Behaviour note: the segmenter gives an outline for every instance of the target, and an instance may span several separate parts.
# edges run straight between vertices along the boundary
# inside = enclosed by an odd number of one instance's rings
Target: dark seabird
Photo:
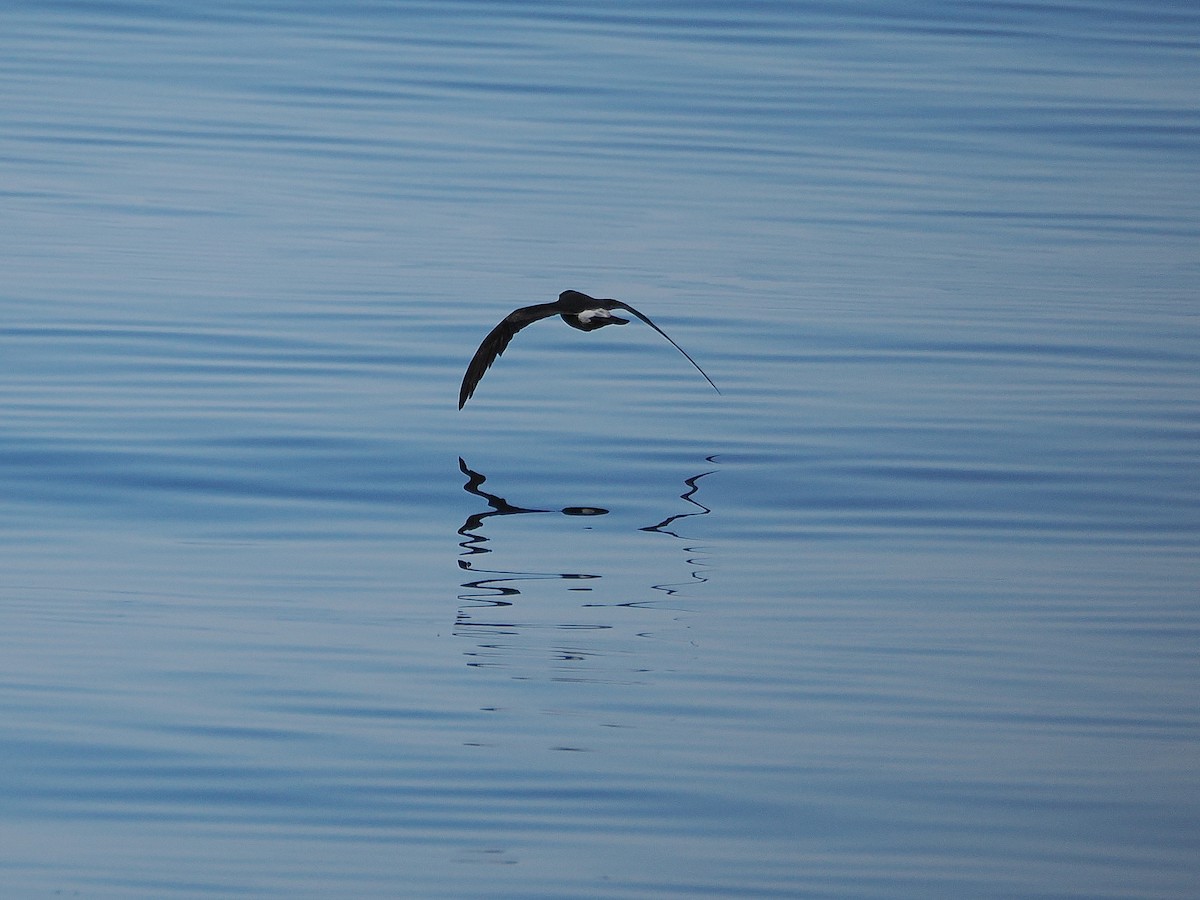
[[[472,395],[485,372],[505,350],[518,331],[537,321],[558,315],[570,326],[586,332],[607,326],[628,324],[629,320],[612,315],[612,310],[621,310],[629,313],[651,327],[680,351],[718,393],[719,389],[688,353],[646,316],[626,303],[613,299],[596,299],[573,289],[560,294],[557,301],[520,308],[507,315],[483,340],[468,366],[461,385],[459,403],[460,410]]]

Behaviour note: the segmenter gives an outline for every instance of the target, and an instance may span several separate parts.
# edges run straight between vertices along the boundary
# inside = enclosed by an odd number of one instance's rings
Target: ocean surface
[[[0,9],[0,887],[4,898],[418,897],[423,898],[1194,898],[1200,890],[1200,8],[1193,2],[595,2],[20,2]],[[553,318],[523,330],[459,412],[459,380],[478,343],[506,314],[569,289],[630,302],[680,344],[721,390],[641,321],[584,334]]]

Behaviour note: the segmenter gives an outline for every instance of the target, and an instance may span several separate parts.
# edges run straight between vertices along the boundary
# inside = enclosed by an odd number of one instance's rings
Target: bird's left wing
[[[517,332],[536,321],[555,315],[560,311],[556,303],[546,303],[517,309],[504,318],[482,341],[470,362],[464,375],[461,387],[458,407],[461,410],[474,391],[486,371],[505,350]]]

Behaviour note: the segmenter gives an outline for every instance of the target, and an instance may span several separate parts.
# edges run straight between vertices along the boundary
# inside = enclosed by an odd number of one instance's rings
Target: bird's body
[[[461,385],[459,403],[460,410],[472,395],[485,372],[505,350],[517,332],[535,322],[558,314],[571,327],[587,332],[610,325],[624,325],[631,321],[612,314],[612,310],[621,310],[629,313],[651,327],[678,349],[719,393],[719,389],[687,353],[646,316],[622,301],[611,299],[598,299],[573,290],[560,293],[558,301],[519,308],[508,315],[484,338],[468,366]]]

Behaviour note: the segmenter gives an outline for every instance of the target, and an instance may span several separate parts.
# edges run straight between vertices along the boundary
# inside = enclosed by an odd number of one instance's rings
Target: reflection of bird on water
[[[483,546],[489,540],[481,534],[476,534],[487,518],[498,515],[507,515],[531,513],[546,513],[552,510],[524,508],[510,503],[502,497],[481,489],[486,477],[470,468],[460,456],[458,461],[461,472],[469,478],[463,489],[486,500],[491,508],[488,512],[471,514],[458,533],[467,539],[460,544],[468,554],[492,552]],[[564,515],[576,517],[586,517],[606,515],[609,510],[599,507],[587,506],[585,507],[567,507],[561,510]],[[469,563],[460,560],[460,568],[471,568]]]
[[[698,508],[700,512],[691,512],[679,513],[668,517],[656,525],[643,527],[641,531],[669,534],[676,537],[682,537],[675,532],[670,530],[670,526],[682,519],[710,514],[711,509],[694,499],[694,495],[699,491],[698,481],[714,473],[709,471],[684,480],[688,488],[679,498]],[[710,462],[716,462],[716,456],[705,457]]]
[[[631,314],[648,325],[665,338],[683,354],[718,393],[717,387],[689,354],[646,316],[626,303],[613,299],[596,299],[573,289],[560,294],[557,302],[534,305],[517,309],[504,318],[483,340],[469,364],[460,388],[459,409],[463,408],[486,371],[503,352],[517,332],[536,321],[558,315],[570,326],[586,332],[607,326],[628,324],[629,320],[612,315],[612,310],[621,310]]]
[[[520,507],[495,494],[482,489],[487,477],[472,469],[459,457],[459,470],[468,478],[463,490],[485,500],[491,509],[470,515],[458,531],[463,557],[494,552],[487,546],[489,539],[483,531],[485,521],[490,517],[534,513],[549,513],[555,510]],[[479,602],[495,606],[511,605],[498,597],[518,595],[522,592],[513,586],[514,582],[539,579],[597,579],[602,576],[593,574],[519,572],[478,568],[465,558],[460,558],[458,564],[461,569],[477,574],[505,576],[466,582],[462,586],[473,593],[459,595],[461,600]],[[685,479],[687,490],[678,496],[699,511],[677,513],[652,526],[642,527],[639,531],[657,533],[683,539],[682,535],[672,529],[677,522],[690,517],[708,515],[712,510],[694,498],[700,488],[699,482],[714,472],[708,471]],[[557,511],[571,517],[590,517],[607,515],[609,510],[594,506],[570,506]],[[652,584],[652,588],[673,596],[679,584],[694,584],[708,580],[699,569],[692,569],[688,582]],[[686,562],[700,566],[706,563],[689,556]],[[587,587],[571,587],[572,591],[591,590]],[[688,545],[685,550],[690,553],[698,549]],[[716,457],[708,456],[707,461],[716,463]],[[477,594],[481,589],[495,594]],[[622,605],[639,605],[632,602]]]
[[[576,573],[519,572],[477,568],[469,560],[460,558],[458,562],[459,567],[476,575],[500,576],[469,581],[461,585],[471,593],[459,594],[459,600],[472,602],[475,606],[506,607],[513,605],[511,601],[503,599],[521,594],[515,583],[534,580],[557,579],[576,581],[598,579],[599,575]],[[552,510],[525,508],[512,504],[502,497],[484,490],[481,485],[487,480],[484,475],[471,469],[460,456],[459,469],[468,479],[463,489],[487,501],[490,510],[469,516],[457,533],[465,539],[460,544],[463,557],[494,552],[486,546],[489,540],[482,530],[485,520],[490,517],[532,513],[548,513]],[[457,624],[503,628],[515,627],[510,623],[477,620],[466,610],[460,609]],[[564,508],[561,513],[572,516],[592,516],[605,515],[608,511],[602,508],[589,506]],[[586,587],[573,587],[569,590],[591,590]]]

